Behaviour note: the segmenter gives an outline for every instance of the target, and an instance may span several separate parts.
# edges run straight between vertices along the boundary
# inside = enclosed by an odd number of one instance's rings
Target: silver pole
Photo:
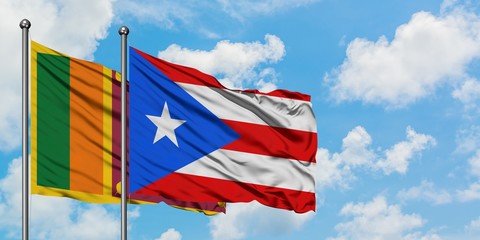
[[[127,35],[129,34],[129,30],[126,26],[122,26],[119,30],[119,33],[121,37],[121,109],[121,150],[122,148],[121,157],[121,240],[127,240],[127,197],[128,193],[127,184],[127,173],[126,171],[127,165],[126,132],[126,94],[127,86],[126,82],[127,74]]]
[[[29,172],[28,149],[28,120],[29,92],[28,90],[29,86],[29,29],[32,25],[28,19],[22,19],[19,25],[22,30],[22,240],[29,240]]]

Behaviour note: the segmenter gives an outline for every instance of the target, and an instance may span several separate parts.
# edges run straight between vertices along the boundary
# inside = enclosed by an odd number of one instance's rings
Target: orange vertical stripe
[[[79,191],[98,194],[103,194],[103,91],[103,66],[93,63],[71,58],[70,65],[70,127],[70,167],[71,171],[70,178],[70,189],[74,191]]]

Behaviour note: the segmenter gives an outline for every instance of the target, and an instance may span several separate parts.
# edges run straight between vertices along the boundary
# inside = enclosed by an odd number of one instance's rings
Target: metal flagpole
[[[32,25],[28,19],[22,19],[19,25],[22,30],[22,240],[28,240],[29,236],[29,172],[28,149],[28,122],[29,90],[28,92],[29,84],[29,29]]]
[[[121,175],[121,240],[127,240],[127,194],[128,196],[127,187],[127,174],[126,169],[127,165],[126,163],[127,159],[126,138],[126,92],[127,64],[126,60],[127,56],[127,35],[129,34],[129,30],[126,26],[122,26],[119,30],[119,33],[121,37],[121,109],[122,107],[121,114]]]

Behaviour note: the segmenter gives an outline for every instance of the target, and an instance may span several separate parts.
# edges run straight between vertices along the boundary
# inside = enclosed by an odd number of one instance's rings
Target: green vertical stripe
[[[70,73],[70,61],[68,57],[53,55],[39,53],[37,57],[37,119],[38,123],[37,134],[37,149],[38,154],[37,165],[37,184],[39,185],[64,189],[69,189],[70,185],[70,89],[69,85]]]

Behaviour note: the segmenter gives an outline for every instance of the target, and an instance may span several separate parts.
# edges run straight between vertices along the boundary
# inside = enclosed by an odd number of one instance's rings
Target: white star
[[[162,117],[147,115],[145,116],[150,119],[157,127],[156,135],[155,136],[153,143],[154,144],[158,141],[165,136],[167,136],[178,148],[178,144],[174,130],[187,121],[183,120],[173,119],[170,116],[170,115],[167,103],[166,101],[161,116]]]

